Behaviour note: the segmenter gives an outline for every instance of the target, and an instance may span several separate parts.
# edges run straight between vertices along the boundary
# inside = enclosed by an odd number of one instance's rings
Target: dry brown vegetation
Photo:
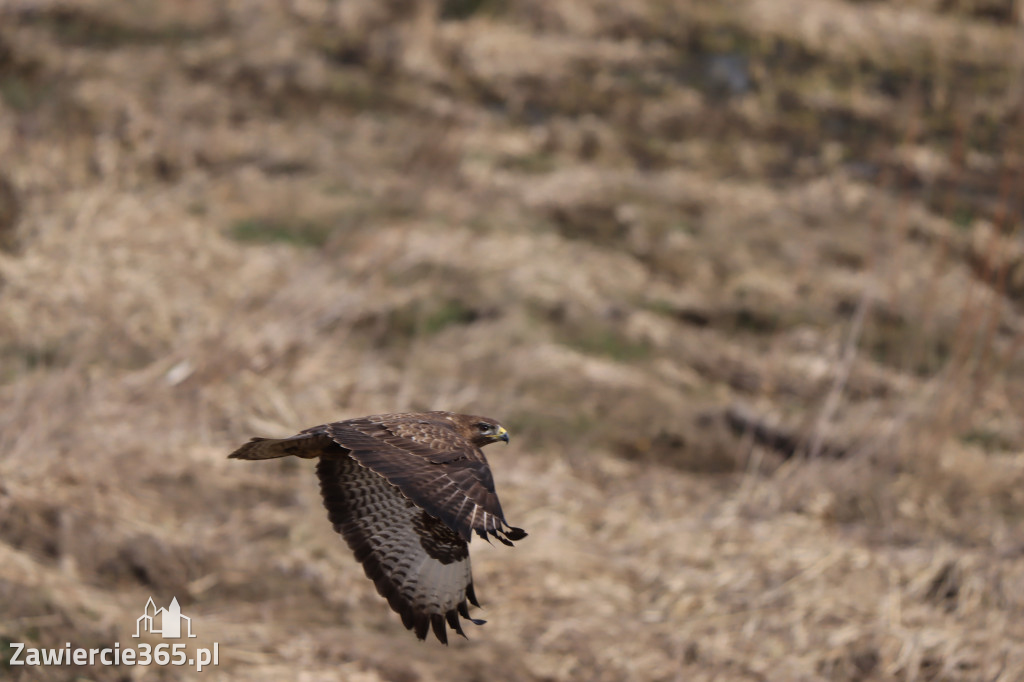
[[[1011,0],[736,0],[724,3],[650,0],[225,1],[7,0],[0,2],[0,640],[42,646],[128,644],[145,600],[179,598],[204,643],[219,642],[222,663],[201,676],[236,680],[1024,680],[1024,407],[1021,82],[1024,53],[1020,11]],[[398,409],[448,409],[495,415],[513,431],[512,446],[488,452],[509,519],[532,534],[514,549],[473,544],[476,580],[489,624],[449,647],[414,642],[326,523],[309,462],[230,463],[224,456],[251,435],[280,436],[319,422]],[[192,679],[183,668],[17,668],[0,649],[0,679]]]

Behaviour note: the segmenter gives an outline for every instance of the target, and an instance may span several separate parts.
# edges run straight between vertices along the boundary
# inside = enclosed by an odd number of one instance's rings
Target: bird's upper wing
[[[382,477],[348,457],[321,457],[317,467],[324,504],[335,530],[342,535],[378,591],[401,617],[404,625],[423,640],[430,628],[441,642],[447,643],[447,625],[460,634],[464,634],[460,624],[459,615],[478,624],[483,622],[469,617],[467,600],[478,606],[473,588],[468,547],[462,537],[423,510]]]
[[[508,525],[504,518],[487,461],[480,450],[443,422],[406,417],[390,420],[386,416],[379,418],[361,418],[326,425],[327,432],[336,443],[349,450],[352,458],[386,479],[423,510],[442,521],[468,541],[474,533],[486,538],[489,534],[506,544],[526,536],[524,531]]]

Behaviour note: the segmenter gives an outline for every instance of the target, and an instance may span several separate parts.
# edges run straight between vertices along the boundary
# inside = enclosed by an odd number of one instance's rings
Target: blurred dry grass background
[[[47,646],[127,644],[146,597],[180,600],[204,643],[219,642],[222,662],[204,680],[1024,680],[1024,423],[1022,186],[1022,10],[1011,0],[731,0],[727,2],[564,0],[137,0],[3,0],[0,4],[0,640]],[[512,446],[488,452],[509,519],[532,534],[514,549],[473,546],[476,579],[489,624],[448,648],[413,641],[326,523],[308,462],[239,465],[224,456],[251,435],[280,436],[319,422],[398,409],[454,409],[497,416],[513,430]],[[0,651],[0,679],[192,679],[182,668],[14,668]]]

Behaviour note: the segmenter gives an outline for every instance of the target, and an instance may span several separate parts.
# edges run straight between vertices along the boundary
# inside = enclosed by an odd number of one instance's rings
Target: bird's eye
[[[483,422],[476,425],[481,432],[484,433],[490,432],[493,428],[493,425]]]

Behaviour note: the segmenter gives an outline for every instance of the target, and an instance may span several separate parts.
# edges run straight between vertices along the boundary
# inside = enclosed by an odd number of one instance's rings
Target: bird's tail
[[[247,460],[262,460],[293,456],[304,458],[314,458],[324,454],[325,448],[334,444],[329,439],[319,434],[300,434],[289,438],[281,439],[254,438],[230,454],[228,458]]]
[[[239,448],[229,455],[230,459],[259,460],[277,458],[286,456],[290,454],[281,447],[281,441],[276,439],[258,438],[252,438],[250,441]]]

